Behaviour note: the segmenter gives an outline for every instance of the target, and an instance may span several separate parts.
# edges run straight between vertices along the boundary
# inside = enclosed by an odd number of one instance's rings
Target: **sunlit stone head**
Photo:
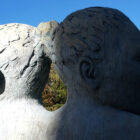
[[[7,98],[19,97],[24,96],[30,96],[34,98],[41,99],[41,93],[43,90],[48,78],[50,66],[50,60],[46,57],[46,53],[44,50],[44,46],[41,40],[41,35],[40,31],[36,28],[28,25],[20,24],[16,24],[12,23],[14,24],[1,25],[0,28],[0,70],[3,75],[5,83],[5,87],[4,91],[0,94],[0,99]]]

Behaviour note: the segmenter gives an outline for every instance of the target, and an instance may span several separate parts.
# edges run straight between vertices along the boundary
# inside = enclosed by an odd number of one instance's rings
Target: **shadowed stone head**
[[[1,71],[5,81],[5,87],[4,91],[0,94],[0,99],[6,98],[10,98],[26,96],[26,95],[40,100],[41,98],[41,93],[43,90],[45,85],[48,78],[50,66],[50,61],[46,56],[44,49],[44,46],[41,41],[41,34],[39,30],[38,29],[28,25],[20,24],[8,24],[6,25],[1,25],[0,28],[0,71]]]
[[[136,27],[124,14],[117,10],[109,8],[93,7],[89,8],[75,12],[68,16],[60,25],[56,30],[54,34],[54,43],[52,55],[52,60],[58,72],[68,87],[74,87],[78,92],[80,97],[80,91],[86,91],[85,95],[89,96],[101,104],[108,105],[136,113],[140,113],[140,72],[140,35],[139,31]]]

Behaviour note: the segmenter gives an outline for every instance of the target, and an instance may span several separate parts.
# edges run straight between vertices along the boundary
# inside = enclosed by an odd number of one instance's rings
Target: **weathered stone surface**
[[[76,12],[68,16],[59,26],[55,21],[52,28],[51,22],[42,24],[37,28],[21,24],[9,24],[0,26],[0,82],[0,109],[0,139],[5,140],[125,140],[139,140],[140,136],[139,131],[140,127],[139,104],[139,86],[140,80],[139,53],[140,35],[139,31],[131,21],[127,17],[117,10],[106,8],[87,8],[87,9]],[[68,98],[66,104],[60,109],[51,113],[45,110],[38,102],[40,98],[40,94],[47,79],[49,71],[50,62],[47,57],[48,55],[54,64],[56,69],[67,86],[68,90]]]
[[[41,94],[47,81],[48,76],[50,67],[50,60],[46,56],[46,52],[45,52],[43,43],[41,40],[41,33],[38,29],[28,25],[20,24],[14,24],[0,25],[0,139],[3,140],[46,140],[47,135],[46,130],[47,132],[47,123],[49,119],[47,119],[48,115],[48,111],[41,105],[39,103],[41,100]]]
[[[4,75],[6,83],[4,92],[1,96],[0,99],[7,98],[14,95],[15,93],[16,98],[20,91],[20,93],[19,97],[21,94],[26,95],[32,96],[37,99],[42,98],[40,94],[44,86],[44,84],[47,80],[48,75],[49,71],[49,66],[50,62],[49,62],[48,58],[45,57],[44,47],[41,41],[40,32],[40,31],[33,27],[27,25],[19,24],[9,24],[5,25],[1,25],[0,28],[0,69],[1,71]],[[40,88],[38,88],[38,85],[40,85]],[[14,93],[11,95],[10,92]]]
[[[140,135],[139,131],[140,127],[140,116],[135,114],[140,114],[140,97],[139,93],[140,89],[140,70],[139,59],[140,39],[140,35],[139,31],[131,21],[122,13],[114,9],[96,7],[98,8],[89,8],[73,13],[64,20],[55,31],[54,35],[53,47],[48,54],[52,60],[57,71],[67,86],[68,90],[68,98],[66,103],[63,107],[52,114],[52,118],[49,122],[48,133],[47,138],[50,140],[125,140],[123,139],[132,140],[140,140]]]
[[[47,22],[41,23],[38,25],[38,28],[41,33],[41,41],[43,45],[44,43],[45,47],[44,47],[46,50],[47,56],[50,55],[49,57],[53,56],[51,55],[54,55],[47,52],[51,52],[52,48],[52,45],[53,37],[52,37],[56,28],[58,27],[59,23],[58,23],[55,21],[51,21]]]
[[[58,23],[55,21],[51,21],[47,22],[43,22],[38,25],[38,29],[41,31],[41,35],[45,37],[41,39],[44,39],[45,43],[47,39],[48,40],[52,39],[52,36],[56,27],[58,26]]]

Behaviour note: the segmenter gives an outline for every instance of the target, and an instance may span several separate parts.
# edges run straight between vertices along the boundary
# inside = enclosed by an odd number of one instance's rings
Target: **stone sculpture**
[[[41,94],[47,81],[48,76],[50,67],[50,60],[46,56],[46,51],[44,50],[44,46],[41,40],[41,32],[36,28],[28,25],[20,24],[8,24],[0,26],[0,140],[46,140],[47,134],[48,111],[41,105]]]
[[[68,98],[66,104],[60,109],[54,112],[53,113],[50,121],[48,126],[48,140],[127,140],[140,140],[140,135],[139,131],[140,127],[140,115],[140,105],[139,101],[140,97],[139,93],[140,89],[140,56],[139,52],[140,46],[140,35],[139,31],[136,27],[124,14],[117,10],[109,8],[96,7],[92,7],[72,13],[56,29],[52,38],[52,44],[48,48],[48,52],[57,71],[67,86],[68,92]]]
[[[19,24],[9,24],[0,26],[0,140],[126,140],[139,140],[140,136],[139,132],[140,128],[139,93],[139,83],[140,78],[139,69],[139,58],[140,38],[139,31],[135,26],[124,14],[117,10],[109,8],[94,7],[78,11],[70,15],[59,25],[55,22],[49,22],[49,25],[45,23],[40,24],[38,28],[35,28],[27,25]],[[41,92],[47,80],[49,71],[50,63],[49,57],[50,57],[58,73],[67,86],[68,90],[68,98],[66,104],[61,108],[53,112],[48,112],[41,104]]]

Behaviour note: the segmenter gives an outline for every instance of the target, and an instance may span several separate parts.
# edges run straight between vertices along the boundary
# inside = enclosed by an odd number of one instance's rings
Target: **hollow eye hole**
[[[2,72],[0,70],[0,93],[1,95],[4,91],[5,89],[5,78]]]

